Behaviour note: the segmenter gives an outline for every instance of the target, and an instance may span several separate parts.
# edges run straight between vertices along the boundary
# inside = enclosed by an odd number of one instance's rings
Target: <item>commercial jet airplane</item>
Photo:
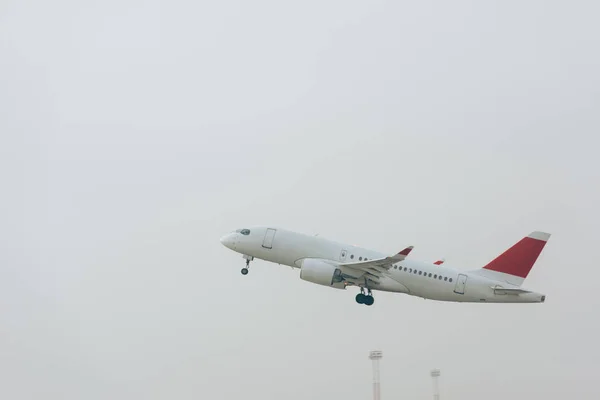
[[[358,286],[361,292],[356,296],[356,302],[370,306],[374,304],[373,291],[396,292],[438,301],[490,303],[543,303],[547,296],[520,288],[551,235],[537,230],[525,237],[480,269],[465,271],[449,267],[441,260],[435,263],[423,262],[407,258],[414,246],[409,246],[394,255],[388,256],[376,251],[274,227],[254,227],[250,229],[239,229],[224,236],[219,240],[224,246],[243,255],[247,266],[241,270],[243,275],[247,275],[250,262],[255,258],[300,269],[300,278],[312,283],[338,289],[345,289],[349,286]]]

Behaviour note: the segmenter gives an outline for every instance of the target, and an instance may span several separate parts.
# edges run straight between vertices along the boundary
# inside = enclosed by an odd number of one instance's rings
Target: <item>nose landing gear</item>
[[[247,275],[249,271],[249,268],[250,260],[247,260],[246,263],[246,267],[242,268],[241,271],[242,275]]]
[[[368,292],[365,296],[364,290],[361,286],[360,293],[356,295],[356,302],[359,304],[363,304],[369,306],[373,305],[374,303],[374,298],[370,289],[366,289],[369,291]]]
[[[241,271],[242,275],[248,275],[250,262],[255,257],[251,256],[244,255],[243,258],[246,259],[246,267],[242,268]]]

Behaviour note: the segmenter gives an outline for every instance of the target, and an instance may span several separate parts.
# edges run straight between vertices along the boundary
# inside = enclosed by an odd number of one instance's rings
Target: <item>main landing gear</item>
[[[364,288],[360,288],[361,292],[356,296],[356,302],[360,304],[364,304],[365,305],[370,306],[374,304],[374,298],[370,289],[366,289],[368,290],[368,294],[365,295],[364,290]]]
[[[247,275],[249,271],[249,269],[250,261],[254,259],[253,258],[252,256],[247,256],[245,255],[242,257],[246,259],[246,267],[242,268],[241,271],[242,275]]]

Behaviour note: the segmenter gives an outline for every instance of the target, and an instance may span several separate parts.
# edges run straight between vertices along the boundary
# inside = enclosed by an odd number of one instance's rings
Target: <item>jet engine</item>
[[[300,278],[306,281],[317,284],[340,289],[345,289],[344,280],[340,269],[333,265],[323,261],[315,259],[304,259],[301,266]]]

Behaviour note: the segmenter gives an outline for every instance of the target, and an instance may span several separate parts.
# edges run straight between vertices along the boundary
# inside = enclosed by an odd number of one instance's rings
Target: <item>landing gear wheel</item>
[[[248,257],[246,260],[246,267],[241,270],[242,275],[247,275],[249,271],[249,268],[250,260]]]
[[[369,306],[373,305],[374,303],[374,298],[372,295],[371,289],[367,288],[366,295],[365,292],[365,288],[361,287],[360,289],[360,293],[356,295],[356,302],[359,304],[363,304]]]

